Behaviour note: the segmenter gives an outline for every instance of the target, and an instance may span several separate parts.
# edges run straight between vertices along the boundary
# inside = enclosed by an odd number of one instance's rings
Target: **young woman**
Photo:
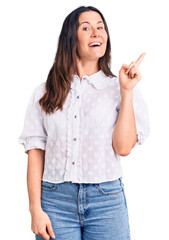
[[[27,175],[30,210],[32,221],[32,230],[36,235],[37,240],[47,239],[68,240],[104,240],[125,240],[130,239],[130,233],[127,204],[125,195],[120,162],[120,156],[125,156],[129,154],[134,146],[143,143],[149,133],[149,124],[147,107],[139,90],[136,86],[141,77],[138,67],[144,56],[144,52],[137,60],[129,65],[123,64],[119,72],[119,78],[110,71],[110,53],[111,49],[109,32],[106,22],[101,12],[93,7],[79,7],[69,14],[64,21],[59,39],[57,53],[52,67],[48,76],[47,81],[36,87],[32,95],[26,112],[24,128],[19,140],[25,147],[25,151],[28,155],[28,170]]]

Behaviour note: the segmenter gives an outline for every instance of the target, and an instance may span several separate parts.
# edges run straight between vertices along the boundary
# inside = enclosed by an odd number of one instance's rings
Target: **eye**
[[[87,27],[83,27],[83,31],[88,31],[90,29]]]
[[[99,27],[97,28],[99,29],[103,29],[103,27],[101,26]]]

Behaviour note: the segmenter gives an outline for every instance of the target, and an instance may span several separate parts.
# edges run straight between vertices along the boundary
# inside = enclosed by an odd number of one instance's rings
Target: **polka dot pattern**
[[[45,150],[45,163],[44,167],[43,180],[58,183],[68,181],[83,183],[95,183],[113,180],[122,176],[122,172],[120,162],[120,156],[115,154],[112,145],[112,140],[113,132],[118,116],[120,109],[120,100],[121,102],[119,81],[118,77],[108,77],[101,71],[89,76],[83,75],[81,82],[79,77],[75,75],[71,84],[71,88],[63,107],[63,111],[58,110],[54,114],[46,115],[37,102],[43,95],[45,91],[45,83],[43,83],[36,88],[32,94],[27,109],[22,133],[19,138],[19,142],[24,145],[26,154],[29,149],[40,149]],[[147,107],[139,90],[135,87],[133,93],[133,104],[135,116],[138,138],[138,144],[142,144],[148,135],[149,131],[148,120],[148,112]]]

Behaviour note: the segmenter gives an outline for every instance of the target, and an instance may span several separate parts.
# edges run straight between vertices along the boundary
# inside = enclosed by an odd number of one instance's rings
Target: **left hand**
[[[144,53],[140,55],[136,62],[132,62],[129,66],[127,64],[123,64],[119,72],[119,79],[120,87],[122,91],[131,91],[141,79],[141,75],[138,69],[138,67],[140,64],[142,60],[146,54],[145,51]]]

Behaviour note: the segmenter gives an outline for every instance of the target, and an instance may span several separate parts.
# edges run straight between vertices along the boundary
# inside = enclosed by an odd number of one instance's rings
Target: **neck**
[[[98,59],[97,61],[85,61],[87,62],[77,59],[77,67],[79,78],[82,79],[82,76],[85,75],[89,76],[99,71],[98,63]]]

